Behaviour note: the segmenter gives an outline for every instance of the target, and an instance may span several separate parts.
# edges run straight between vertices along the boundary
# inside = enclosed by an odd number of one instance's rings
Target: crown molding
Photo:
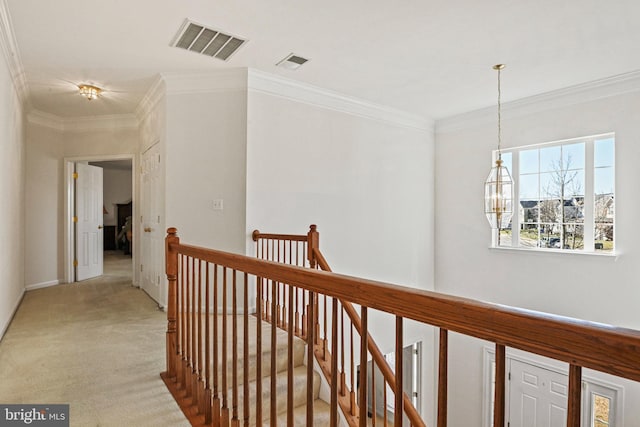
[[[67,132],[74,132],[97,131],[127,129],[138,129],[139,124],[138,119],[135,115],[131,114],[116,115],[94,116],[67,119],[51,114],[32,109],[27,115],[27,121],[30,123],[50,128],[55,130]]]
[[[554,109],[561,108],[640,91],[640,70],[613,76],[544,93],[501,104],[503,113],[507,117],[520,117]],[[495,122],[496,107],[492,106],[437,120],[435,124],[436,133],[446,133],[489,123]]]
[[[28,87],[25,76],[17,43],[14,32],[10,14],[5,0],[0,0],[0,43],[2,46],[2,51],[9,69],[10,74],[20,100],[24,104],[28,104]]]
[[[165,93],[165,81],[159,73],[149,89],[145,94],[138,105],[135,110],[135,114],[140,121],[149,114],[160,101]]]
[[[26,114],[28,123],[38,125],[59,131],[65,131],[64,121],[63,119],[55,115],[47,113],[37,110],[32,110]]]
[[[166,83],[166,94],[175,94],[209,93],[222,91],[243,90],[259,92],[316,106],[392,124],[432,132],[434,128],[433,120],[388,107],[376,104],[308,84],[285,78],[251,68],[233,68],[227,69],[214,70],[208,73],[166,73],[160,74]]]
[[[401,126],[430,132],[434,131],[434,121],[430,119],[389,107],[381,105],[301,82],[285,78],[268,73],[253,69],[248,69],[248,86],[250,90],[284,98],[340,112]]]

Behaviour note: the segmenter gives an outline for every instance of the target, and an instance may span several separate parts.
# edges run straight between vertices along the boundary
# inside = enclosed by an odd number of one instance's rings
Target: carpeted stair
[[[306,343],[298,337],[294,337],[293,365],[294,389],[294,426],[306,426],[306,410],[307,378],[305,360],[305,353]],[[276,388],[277,426],[287,426],[287,374],[288,358],[287,345],[288,337],[286,331],[276,327]],[[262,338],[262,412],[264,425],[269,425],[271,401],[271,379],[270,375],[271,359],[271,341],[272,325],[266,322],[261,322]],[[257,360],[256,336],[257,320],[254,316],[249,316],[249,364],[248,368],[249,390],[250,425],[255,425]],[[243,319],[240,315],[237,320],[238,324],[238,358],[237,362],[238,400],[237,406],[240,420],[243,420],[244,395],[243,390],[244,374],[243,370],[244,364],[243,334]],[[320,384],[321,378],[319,373],[314,372],[314,425],[319,427],[328,426],[330,416],[328,404],[319,398]],[[229,409],[233,406],[231,385],[233,380],[232,351],[232,337],[228,333],[227,340],[227,350],[228,358],[226,367],[228,392],[227,396]],[[227,331],[231,328],[232,316],[227,317]],[[220,360],[217,367],[221,379],[222,365]],[[222,329],[222,321],[219,317],[218,327]]]

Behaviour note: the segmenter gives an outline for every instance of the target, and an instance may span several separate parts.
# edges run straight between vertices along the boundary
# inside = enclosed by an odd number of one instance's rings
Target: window
[[[612,252],[614,248],[615,169],[614,154],[615,137],[612,133],[506,150],[502,151],[502,159],[514,179],[516,207],[510,226],[501,230],[494,238],[494,246],[594,252]]]

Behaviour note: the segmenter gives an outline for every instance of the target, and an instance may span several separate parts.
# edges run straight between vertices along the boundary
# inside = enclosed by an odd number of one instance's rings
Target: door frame
[[[592,376],[583,372],[582,379],[581,423],[585,425],[587,415],[585,401],[588,396],[584,394],[585,389],[593,386],[605,388],[615,393],[615,401],[611,409],[616,425],[624,426],[624,388],[618,383],[610,382],[598,376]],[[493,386],[495,359],[495,348],[483,346],[483,372],[482,423],[483,427],[492,427],[494,386]],[[507,348],[505,356],[507,369],[512,360],[556,373],[568,376],[568,364],[559,361],[509,348]],[[505,391],[505,405],[508,412],[510,403],[510,390],[508,386]],[[622,379],[605,374],[594,372],[596,375],[600,374],[606,378],[610,377],[615,381]]]
[[[63,251],[64,257],[64,279],[65,283],[71,283],[75,281],[75,269],[73,265],[75,249],[74,228],[72,219],[75,206],[75,189],[73,176],[74,170],[74,164],[77,162],[92,162],[122,160],[132,160],[132,216],[136,219],[137,211],[137,195],[138,175],[136,174],[137,168],[137,159],[135,154],[121,154],[119,155],[103,155],[68,157],[64,157],[64,210],[63,225],[64,247]],[[132,257],[132,276],[134,285],[138,287],[138,279],[137,270],[135,267],[138,263],[138,258],[137,251],[134,251]],[[137,227],[133,227],[133,237],[134,247],[138,247],[138,232]]]

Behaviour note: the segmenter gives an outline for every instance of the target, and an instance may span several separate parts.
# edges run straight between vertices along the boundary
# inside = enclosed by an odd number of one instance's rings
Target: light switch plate
[[[223,199],[216,199],[212,201],[212,209],[215,210],[223,210]]]

